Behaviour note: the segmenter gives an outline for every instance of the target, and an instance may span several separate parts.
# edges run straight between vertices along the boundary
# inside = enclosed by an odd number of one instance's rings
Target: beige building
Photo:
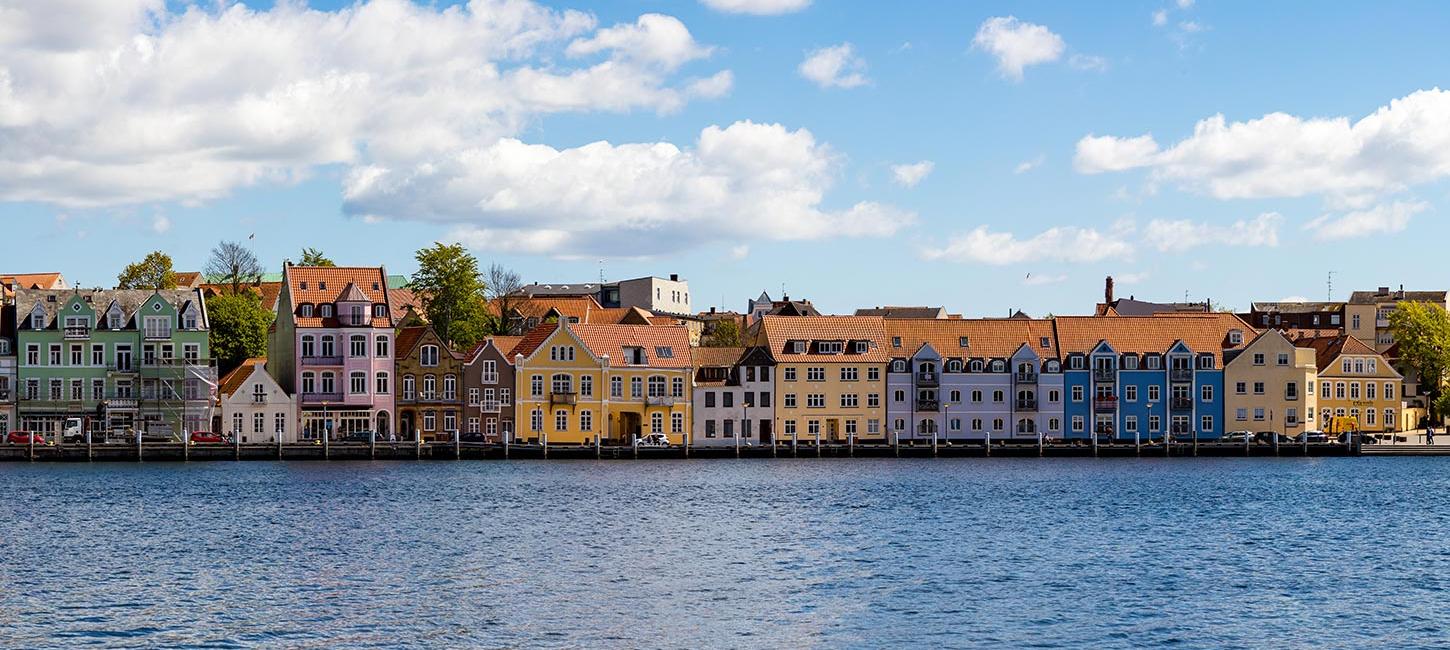
[[[778,397],[774,415],[777,442],[787,443],[793,439],[803,442],[813,442],[818,438],[824,442],[870,441],[881,442],[887,439],[883,423],[886,416],[884,371],[891,358],[884,346],[886,335],[883,318],[876,316],[763,316],[757,343],[766,348],[776,361],[775,392]]]
[[[1403,396],[1405,402],[1402,416],[1405,420],[1416,424],[1426,413],[1425,397],[1418,386],[1418,376],[1410,369],[1399,363],[1394,348],[1395,341],[1390,328],[1389,316],[1400,302],[1424,302],[1448,308],[1446,291],[1405,291],[1402,286],[1395,291],[1388,287],[1379,287],[1374,291],[1357,291],[1352,293],[1345,307],[1345,333],[1371,346],[1377,352],[1385,356],[1404,377]]]
[[[1316,427],[1317,394],[1314,389],[1317,373],[1315,350],[1297,346],[1278,329],[1268,329],[1263,331],[1244,348],[1226,353],[1228,360],[1225,367],[1225,428],[1230,431],[1273,431],[1293,436]]]

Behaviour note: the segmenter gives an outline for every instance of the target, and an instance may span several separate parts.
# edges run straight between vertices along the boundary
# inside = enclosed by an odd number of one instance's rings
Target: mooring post
[[[142,462],[143,458],[143,451],[142,434],[138,429],[136,432],[137,458],[137,462]]]
[[[899,458],[900,454],[899,437],[899,431],[893,429],[892,434],[892,445],[893,451],[895,456]]]
[[[985,432],[984,444],[985,450],[985,457],[991,457],[991,431],[990,429]]]
[[[597,460],[602,458],[601,436],[598,435],[594,436],[596,459]]]
[[[854,457],[854,440],[855,432],[851,431],[848,435],[848,457]]]
[[[792,457],[798,457],[798,432],[792,431]]]
[[[936,431],[932,431],[932,438],[931,442],[932,446],[932,456],[935,458],[938,454],[938,442],[937,435]]]
[[[461,433],[455,429],[454,433],[455,451],[455,460],[461,459]]]
[[[509,459],[510,449],[510,432],[505,431],[502,437],[503,441],[503,445],[504,459]]]
[[[324,459],[330,459],[330,432],[324,430],[323,440],[324,454]]]
[[[1135,428],[1135,455],[1141,456],[1141,432]],[[1164,441],[1166,446],[1167,439],[1165,435]]]
[[[1039,457],[1043,457],[1043,444],[1044,442],[1043,435],[1040,429],[1037,432],[1037,449]]]
[[[37,434],[34,431],[30,432],[28,437],[29,459],[30,462],[34,462],[35,458],[34,448],[34,444],[35,438]]]
[[[1098,435],[1096,431],[1091,434],[1091,442],[1093,454],[1094,458],[1099,456],[1098,443]]]
[[[541,435],[543,445],[542,454],[543,459],[548,459],[548,446],[547,433],[545,430]],[[636,446],[636,458],[637,456],[637,444]]]
[[[818,428],[815,434],[815,449],[818,459],[822,455],[820,430]]]

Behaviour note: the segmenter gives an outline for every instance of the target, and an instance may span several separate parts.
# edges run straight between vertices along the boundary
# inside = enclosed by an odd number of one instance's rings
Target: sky
[[[465,244],[481,261],[513,267],[529,282],[574,282],[678,273],[690,282],[694,307],[742,310],[760,291],[810,299],[828,313],[879,305],[941,305],[969,316],[1090,313],[1111,274],[1119,295],[1152,300],[1206,300],[1243,310],[1254,300],[1345,298],[1350,290],[1390,286],[1429,290],[1448,285],[1437,263],[1450,230],[1442,216],[1450,202],[1450,5],[1443,3],[1264,3],[1173,0],[1104,3],[767,0],[409,2],[405,0],[256,2],[149,0],[0,0],[0,272],[60,271],[79,286],[111,285],[122,266],[157,248],[171,254],[178,270],[200,269],[219,240],[244,240],[271,270],[311,245],[345,265],[385,265],[390,273],[412,273],[415,250],[440,242]]]

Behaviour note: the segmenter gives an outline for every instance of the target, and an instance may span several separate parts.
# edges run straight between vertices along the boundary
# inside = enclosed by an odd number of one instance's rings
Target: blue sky
[[[1450,7],[1431,2],[1363,6],[1346,3],[895,3],[786,0],[779,14],[738,13],[696,2],[510,3],[315,2],[283,8],[129,0],[61,16],[52,4],[0,0],[0,12],[18,10],[25,34],[1,29],[0,115],[0,213],[9,223],[3,272],[59,270],[81,285],[108,284],[123,265],[156,247],[171,252],[179,269],[199,269],[218,239],[247,239],[270,268],[305,246],[321,247],[339,261],[411,273],[413,251],[434,241],[465,240],[483,260],[511,265],[531,281],[567,281],[610,277],[679,273],[691,281],[695,306],[737,308],[762,290],[809,298],[830,312],[883,304],[941,304],[969,315],[1084,313],[1101,297],[1103,275],[1119,277],[1119,294],[1151,299],[1209,298],[1231,306],[1295,296],[1322,299],[1331,270],[1337,299],[1356,288],[1445,286],[1433,264],[1447,233],[1440,214],[1450,197],[1450,98],[1434,89],[1450,85]],[[801,72],[806,59],[850,45],[834,86]],[[896,180],[892,167],[928,161],[931,169],[911,187]],[[485,20],[520,16],[527,26],[478,31]],[[1225,127],[1195,135],[1195,126],[1217,114]],[[492,64],[509,83],[472,76]]]

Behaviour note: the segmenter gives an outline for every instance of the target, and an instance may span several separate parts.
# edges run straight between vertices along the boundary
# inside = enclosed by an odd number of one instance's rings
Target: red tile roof
[[[624,347],[643,347],[647,366],[659,368],[691,368],[691,351],[688,328],[681,326],[619,325],[601,325],[579,324],[568,326],[596,358],[609,354],[611,367],[627,367]]]
[[[173,275],[178,288],[198,288],[202,286],[204,278],[200,272],[175,272]]]
[[[425,317],[422,304],[416,293],[411,288],[393,288],[388,291],[389,297],[389,310],[395,323],[401,323],[406,317],[410,306],[421,317]]]
[[[508,351],[506,355],[511,359],[518,355],[529,356],[550,337],[559,325],[553,321],[540,324],[522,336],[513,349]]]
[[[692,362],[695,368],[708,367],[726,367],[733,366],[743,355],[745,348],[741,347],[697,347],[692,352]]]
[[[1008,358],[1025,343],[1042,358],[1056,358],[1058,354],[1057,343],[1052,320],[1042,319],[887,319],[884,326],[888,337],[888,352],[895,357],[908,357],[915,354],[923,344],[930,344],[943,358]],[[895,337],[901,337],[901,347],[893,346]],[[1043,348],[1040,341],[1045,337],[1049,347]],[[963,348],[961,338],[966,336],[968,345]]]
[[[759,333],[760,344],[765,345],[778,361],[783,363],[809,361],[847,363],[887,362],[891,356],[887,349],[888,337],[884,328],[885,319],[879,316],[780,316],[769,315],[761,317]],[[849,344],[844,354],[813,354],[809,341],[867,341],[871,343],[866,353],[853,353]],[[804,341],[808,343],[806,353],[798,354],[787,351],[786,344],[791,341]]]
[[[224,397],[232,395],[239,389],[252,374],[254,370],[261,369],[265,372],[266,357],[247,359],[240,365],[228,373],[221,381],[218,388],[219,394]]]
[[[1221,358],[1222,350],[1241,348],[1258,332],[1233,313],[1177,313],[1171,315],[1161,314],[1153,316],[1059,316],[1054,319],[1054,328],[1057,334],[1059,348],[1062,354],[1090,352],[1101,341],[1106,341],[1119,353],[1165,353],[1176,341],[1181,340],[1193,351],[1199,353],[1212,353]],[[1237,329],[1244,335],[1239,345],[1229,345],[1229,331]]]
[[[1316,367],[1322,372],[1331,369],[1336,359],[1343,354],[1371,356],[1380,356],[1373,348],[1354,336],[1337,334],[1329,336],[1299,337],[1292,340],[1297,347],[1314,349],[1316,357]]]
[[[332,267],[290,266],[283,269],[294,310],[303,303],[318,305],[338,302],[349,283],[355,284],[364,297],[372,304],[391,305],[388,296],[386,275],[383,267]],[[297,327],[329,327],[338,325],[336,318],[324,319],[318,316],[304,318],[299,316],[295,318]],[[393,327],[392,317],[372,317],[372,326],[377,327]]]

